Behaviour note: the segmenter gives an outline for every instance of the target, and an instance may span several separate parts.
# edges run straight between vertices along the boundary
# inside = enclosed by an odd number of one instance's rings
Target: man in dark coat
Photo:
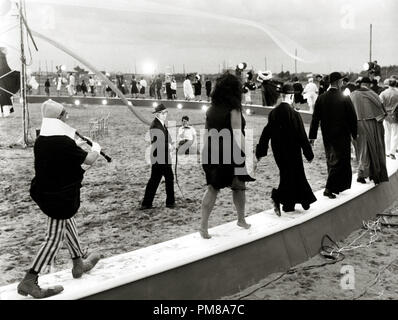
[[[163,104],[158,105],[154,110],[155,118],[150,127],[151,149],[150,161],[152,166],[151,171],[151,176],[147,184],[144,197],[141,206],[141,210],[151,209],[154,197],[163,176],[165,179],[167,199],[166,200],[166,207],[171,208],[175,208],[174,182],[174,178],[172,168],[172,162],[170,152],[170,145],[172,141],[171,137],[165,124],[168,112],[166,108]]]
[[[269,140],[271,140],[271,144],[275,160],[280,171],[280,183],[278,189],[272,189],[272,197],[275,213],[280,217],[280,204],[283,204],[283,210],[286,212],[295,211],[295,203],[300,203],[304,210],[308,210],[310,206],[316,199],[306,178],[302,158],[302,151],[309,162],[313,161],[314,155],[306,134],[300,114],[293,109],[292,105],[294,97],[294,90],[293,86],[289,84],[285,84],[282,88],[282,103],[277,106],[269,115],[267,125],[264,129],[256,149],[256,158],[259,159],[267,155]]]
[[[303,104],[306,102],[302,94],[304,90],[303,86],[302,85],[299,81],[297,77],[294,77],[293,82],[294,80],[293,87],[295,92],[294,95],[294,103],[297,104]]]
[[[351,188],[352,177],[351,160],[351,136],[355,141],[357,137],[357,118],[353,104],[349,96],[344,96],[340,89],[343,76],[337,72],[333,72],[330,77],[331,88],[323,94],[319,96],[314,107],[314,111],[309,134],[309,138],[312,144],[317,137],[317,133],[320,121],[326,156],[328,171],[328,177],[325,190],[324,195],[332,199],[336,198],[335,194]]]

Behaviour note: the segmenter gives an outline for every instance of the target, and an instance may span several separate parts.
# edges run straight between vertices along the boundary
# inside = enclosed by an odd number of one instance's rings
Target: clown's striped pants
[[[31,270],[39,273],[43,271],[45,267],[50,266],[63,244],[64,238],[66,240],[67,247],[71,255],[72,259],[78,258],[84,255],[79,242],[78,235],[74,218],[63,220],[57,220],[52,218],[48,218],[48,223],[46,239],[34,261]]]

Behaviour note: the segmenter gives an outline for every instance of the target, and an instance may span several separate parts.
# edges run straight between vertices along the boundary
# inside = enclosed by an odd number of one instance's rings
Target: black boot
[[[280,203],[276,201],[273,198],[272,200],[274,208],[274,211],[277,215],[278,216],[280,217],[281,215],[280,207]]]
[[[337,196],[330,191],[331,190],[325,189],[324,193],[322,194],[325,196],[331,199],[335,199],[336,197]]]

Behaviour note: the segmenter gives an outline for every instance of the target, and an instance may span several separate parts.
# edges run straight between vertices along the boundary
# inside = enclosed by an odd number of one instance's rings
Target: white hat
[[[61,114],[64,110],[64,106],[61,104],[49,99],[43,103],[41,107],[42,117],[45,118],[55,118],[55,119],[59,118]]]
[[[258,79],[264,80],[268,80],[272,79],[273,76],[271,71],[269,70],[265,71],[259,71],[258,74]]]

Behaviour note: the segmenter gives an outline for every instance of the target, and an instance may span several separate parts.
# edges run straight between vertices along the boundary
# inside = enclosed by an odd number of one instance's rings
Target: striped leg
[[[73,218],[66,220],[66,230],[65,235],[66,239],[66,243],[72,258],[73,259],[79,258],[84,256],[83,250],[82,249],[80,245],[76,224],[74,218]]]
[[[42,272],[47,265],[51,265],[52,262],[59,250],[62,246],[65,233],[66,229],[66,220],[59,220],[48,218],[48,225],[46,239],[34,261],[32,267],[33,270],[38,273]]]

